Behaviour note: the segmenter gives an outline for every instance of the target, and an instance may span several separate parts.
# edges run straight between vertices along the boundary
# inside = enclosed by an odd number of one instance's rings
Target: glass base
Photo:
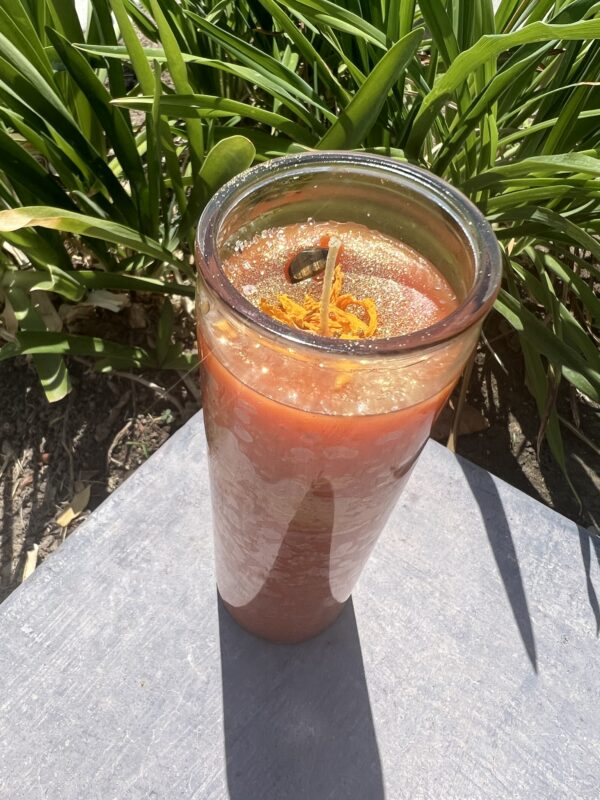
[[[315,637],[331,626],[339,616],[344,608],[347,601],[330,606],[322,611],[318,616],[311,619],[306,615],[298,619],[281,619],[280,608],[259,608],[254,601],[243,607],[235,607],[229,604],[221,598],[222,603],[234,620],[245,630],[255,636],[272,643],[281,644],[298,644]]]

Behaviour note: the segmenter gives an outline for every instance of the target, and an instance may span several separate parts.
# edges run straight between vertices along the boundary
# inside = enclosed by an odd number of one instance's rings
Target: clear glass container
[[[419,168],[379,156],[344,152],[315,152],[273,160],[245,172],[218,191],[203,212],[196,239],[198,340],[202,364],[203,399],[212,496],[217,582],[222,599],[234,618],[249,631],[273,641],[296,642],[318,634],[339,615],[428,437],[435,418],[444,405],[478,339],[480,327],[497,294],[501,276],[501,255],[491,228],[475,206],[441,179]],[[222,266],[241,244],[269,229],[309,220],[358,223],[407,244],[431,261],[449,283],[458,298],[458,307],[437,323],[404,336],[355,340],[334,339],[290,328],[262,313],[231,284]]]

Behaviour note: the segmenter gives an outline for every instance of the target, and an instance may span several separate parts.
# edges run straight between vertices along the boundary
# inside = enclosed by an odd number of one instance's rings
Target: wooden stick
[[[326,263],[321,301],[320,316],[320,334],[326,336],[329,334],[329,308],[334,274],[338,253],[341,247],[341,242],[336,239],[331,239],[329,243],[329,248]]]

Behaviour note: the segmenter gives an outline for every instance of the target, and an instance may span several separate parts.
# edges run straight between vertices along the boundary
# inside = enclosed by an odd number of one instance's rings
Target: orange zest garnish
[[[359,300],[351,294],[342,294],[344,276],[339,263],[335,268],[328,310],[329,322],[329,334],[334,337],[344,339],[357,339],[368,338],[376,333],[378,325],[378,317],[375,301],[369,298]],[[316,333],[320,333],[320,301],[309,294],[305,295],[303,303],[299,303],[285,294],[278,294],[276,304],[269,303],[266,299],[262,298],[259,305],[261,311],[275,319],[293,328]]]
[[[349,371],[339,373],[335,378],[334,385],[335,390],[339,391],[348,385],[352,379],[352,373]]]

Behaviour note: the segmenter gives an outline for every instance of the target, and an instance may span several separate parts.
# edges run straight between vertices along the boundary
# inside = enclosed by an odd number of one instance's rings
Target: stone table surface
[[[0,799],[5,800],[187,800],[379,800],[475,798],[591,798],[600,798],[599,548],[588,532],[436,444],[429,442],[345,612],[329,631],[304,645],[276,647],[242,632],[218,605],[213,574],[210,508],[203,427],[198,415],[127,481],[0,608]]]

